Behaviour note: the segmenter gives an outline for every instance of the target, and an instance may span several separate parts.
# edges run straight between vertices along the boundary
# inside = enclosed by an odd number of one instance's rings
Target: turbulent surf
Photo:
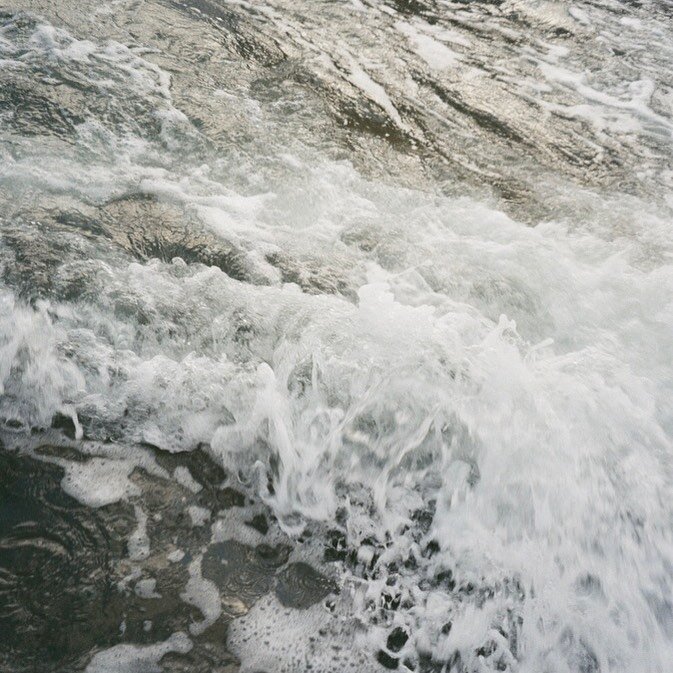
[[[673,9],[668,0],[185,0],[0,0],[0,668],[9,673],[305,673],[409,671],[420,673],[669,673],[673,666]]]

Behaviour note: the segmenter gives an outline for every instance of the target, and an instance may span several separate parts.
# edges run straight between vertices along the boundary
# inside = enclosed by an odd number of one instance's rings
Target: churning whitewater
[[[406,671],[421,673],[669,673],[673,668],[673,9],[668,0],[258,0],[0,0],[0,669],[9,673],[314,673]]]

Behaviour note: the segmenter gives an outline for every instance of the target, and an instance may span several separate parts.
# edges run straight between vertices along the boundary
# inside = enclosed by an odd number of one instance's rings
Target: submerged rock
[[[215,584],[225,601],[233,599],[241,602],[248,607],[270,590],[273,585],[275,571],[277,567],[286,561],[289,549],[280,547],[272,548],[265,545],[255,548],[243,544],[233,539],[224,542],[212,544],[203,556],[202,567],[202,576]]]
[[[135,256],[141,259],[157,258],[169,263],[176,256],[188,263],[199,263],[220,268],[224,273],[237,280],[250,280],[250,275],[246,268],[245,255],[230,242],[208,231],[191,217],[178,205],[161,201],[151,194],[133,193],[110,201],[101,208],[106,235]]]
[[[337,587],[334,582],[320,573],[311,566],[303,562],[297,562],[289,565],[280,572],[277,578],[275,590],[277,596],[283,606],[301,609],[307,608],[323,599],[328,595],[337,591]]]

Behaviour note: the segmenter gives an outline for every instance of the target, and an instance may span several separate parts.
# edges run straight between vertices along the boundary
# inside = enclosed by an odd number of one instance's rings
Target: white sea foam
[[[461,59],[460,55],[430,35],[405,22],[398,22],[397,29],[407,37],[414,49],[422,59],[426,61],[429,66],[436,69],[441,70],[455,66],[457,62]]]
[[[167,555],[167,559],[172,563],[177,563],[181,561],[185,557],[185,553],[181,549],[177,549]]]
[[[187,467],[183,466],[179,466],[173,471],[173,476],[177,482],[195,494],[200,492],[203,487],[193,477]]]
[[[130,559],[138,561],[145,559],[149,556],[150,550],[150,540],[147,531],[147,515],[140,506],[135,505],[134,509],[137,521],[137,527],[131,535],[128,541],[128,550]]]
[[[532,673],[577,671],[593,662],[603,671],[667,673],[673,658],[670,600],[672,547],[673,317],[673,236],[667,211],[627,195],[567,191],[584,216],[526,226],[487,203],[407,189],[363,177],[350,164],[307,155],[289,163],[285,147],[271,172],[265,157],[250,167],[249,183],[231,183],[239,158],[217,157],[206,167],[173,156],[185,119],[172,111],[165,74],[119,45],[100,46],[42,27],[31,40],[31,59],[54,58],[85,69],[100,86],[127,77],[166,114],[160,142],[80,131],[77,141],[95,150],[84,167],[75,149],[53,152],[39,141],[25,140],[21,155],[0,168],[3,188],[19,192],[22,185],[98,203],[140,185],[145,194],[178,203],[211,230],[239,245],[255,283],[235,281],[218,268],[179,262],[86,259],[86,279],[97,291],[81,301],[24,305],[6,288],[0,306],[0,369],[3,418],[40,428],[57,412],[93,420],[92,427],[116,428],[125,446],[144,441],[177,453],[208,443],[214,458],[255,485],[286,531],[295,534],[311,519],[333,524],[341,510],[349,543],[358,550],[359,570],[343,570],[345,581],[363,583],[330,614],[320,605],[298,613],[268,595],[232,626],[230,643],[247,669],[295,670],[310,658],[315,670],[367,669],[373,660],[358,653],[383,646],[383,627],[370,623],[371,605],[379,604],[391,580],[405,599],[394,617],[411,633],[409,646],[443,661],[457,650],[473,669],[510,665]],[[63,486],[79,500],[96,507],[138,494],[129,476],[141,459],[102,452],[83,463],[67,463]],[[668,119],[650,109],[647,80],[617,95],[604,93],[561,64],[546,64],[541,70],[551,84],[574,92],[599,108],[574,110],[575,114],[616,109],[624,132],[645,122],[667,128]],[[157,670],[162,654],[190,648],[185,635],[148,648],[120,646],[94,656],[90,672]],[[183,599],[203,613],[191,633],[202,634],[223,610],[216,585],[202,576],[200,556],[191,561]],[[404,122],[386,90],[353,58],[346,77],[399,125]],[[135,504],[137,527],[129,542],[130,559],[140,562],[150,555],[146,512]],[[300,269],[308,293],[288,282],[267,257],[281,251]],[[213,525],[213,541],[222,540],[244,515],[225,513]],[[431,584],[438,573],[450,569],[464,593]],[[416,512],[436,508],[428,534],[414,529]],[[371,582],[348,576],[375,562],[381,574]],[[176,472],[174,479],[195,493],[200,489],[188,472]],[[253,545],[261,538],[243,527],[239,538]],[[205,512],[193,508],[195,524],[206,524]],[[432,538],[437,548],[431,557],[421,551]],[[408,559],[414,557],[414,569],[395,573]],[[326,636],[309,640],[323,626]]]
[[[189,579],[184,591],[179,595],[184,601],[196,607],[202,613],[203,619],[190,625],[190,632],[195,635],[201,634],[218,619],[222,612],[222,602],[216,585],[211,581],[202,577],[201,571],[202,555],[198,555],[189,565]]]
[[[669,581],[671,483],[668,456],[673,421],[670,374],[673,276],[669,263],[640,263],[654,246],[665,257],[670,249],[670,231],[651,214],[652,228],[641,242],[637,237],[606,238],[600,215],[582,231],[556,222],[529,228],[470,200],[439,199],[362,182],[349,167],[320,166],[309,189],[321,199],[339,191],[340,225],[326,217],[297,248],[323,238],[340,246],[363,279],[354,304],[338,296],[309,296],[292,287],[256,287],[233,281],[217,269],[186,268],[156,262],[113,270],[98,307],[60,316],[55,340],[68,341],[73,330],[98,330],[115,287],[151,306],[164,306],[138,334],[157,329],[165,321],[182,324],[169,306],[189,306],[195,353],[184,355],[182,343],[162,343],[162,355],[125,337],[125,349],[109,351],[125,376],[105,384],[87,368],[89,391],[67,402],[110,420],[126,407],[151,409],[157,440],[186,448],[207,440],[225,465],[254,471],[253,461],[279,459],[273,492],[260,491],[287,530],[295,530],[302,517],[331,521],[338,506],[347,505],[353,541],[390,532],[396,541],[386,554],[390,560],[403,558],[414,546],[401,532],[413,511],[435,497],[438,507],[432,531],[441,546],[437,557],[460,574],[496,586],[515,576],[527,595],[519,609],[525,625],[519,636],[525,670],[566,670],[551,661],[591,655],[615,670],[627,670],[647,656],[649,671],[663,670],[671,655],[666,605],[657,597]],[[437,636],[448,614],[432,591],[417,593],[411,619],[417,639],[439,657],[454,647],[468,654],[492,634],[513,599],[505,594],[479,609],[472,603],[454,607],[450,637]],[[219,615],[219,597],[195,567],[184,598],[204,612],[204,620],[192,626],[199,633]],[[376,241],[371,257],[338,242],[340,230]],[[252,327],[244,349],[228,335],[242,314]],[[148,554],[141,515],[130,549],[133,558]],[[256,215],[263,221],[291,211],[280,199]],[[374,517],[368,503],[343,494],[362,485],[372,492]],[[115,497],[122,494],[129,464],[122,464],[119,483]],[[73,366],[55,356],[52,371]],[[131,438],[148,422],[139,416]],[[433,574],[438,561],[418,572]],[[118,322],[119,335],[133,333]],[[54,410],[64,404],[54,392]]]
[[[135,585],[134,590],[137,596],[144,599],[148,599],[161,598],[161,595],[156,590],[156,578],[146,578],[138,581]]]
[[[61,485],[65,492],[82,503],[92,507],[99,507],[123,500],[127,500],[140,494],[139,488],[130,480],[131,473],[136,469],[141,469],[154,476],[165,479],[169,478],[168,473],[157,465],[152,455],[148,451],[136,448],[132,449],[123,445],[93,443],[81,445],[82,459],[77,461],[66,460],[57,456],[36,454],[35,458],[61,466],[65,472]],[[147,518],[136,505],[136,513],[139,523],[139,529],[145,526]],[[138,541],[145,535],[138,533]]]
[[[187,510],[191,520],[193,526],[203,526],[210,520],[211,516],[211,512],[206,508],[201,507],[192,505],[187,508]]]
[[[146,646],[118,645],[98,653],[93,658],[86,669],[86,673],[161,673],[162,669],[159,663],[162,657],[171,652],[185,653],[191,650],[192,644],[189,638],[183,633],[174,634],[164,642]]]
[[[258,601],[248,614],[233,623],[229,640],[229,644],[242,663],[242,671],[247,672],[272,669],[281,673],[289,673],[313,667],[319,662],[320,670],[329,673],[348,671],[363,673],[380,670],[373,660],[362,653],[365,638],[354,633],[320,605],[304,610],[285,609],[274,596],[268,596]],[[265,646],[260,648],[260,640]]]

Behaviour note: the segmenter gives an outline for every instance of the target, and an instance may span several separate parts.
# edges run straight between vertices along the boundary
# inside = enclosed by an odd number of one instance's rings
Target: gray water
[[[673,7],[667,0],[306,1],[0,0],[0,671],[61,673],[417,671],[421,673],[669,673],[673,661]]]

